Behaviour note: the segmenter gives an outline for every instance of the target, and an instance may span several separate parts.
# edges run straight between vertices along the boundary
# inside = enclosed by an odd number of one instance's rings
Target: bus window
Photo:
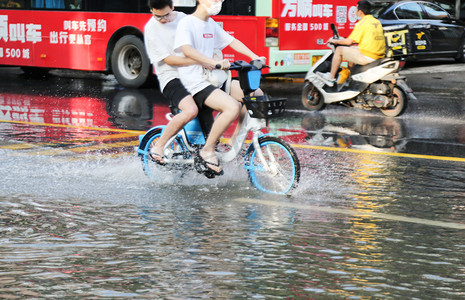
[[[66,7],[67,9],[74,10],[80,10],[82,7],[82,0],[67,0]]]
[[[148,1],[146,0],[139,0],[139,12],[145,13],[143,12],[150,13],[150,10],[148,5]]]
[[[176,7],[180,6],[181,7],[196,7],[196,0],[174,0],[173,3],[174,6]]]
[[[247,0],[237,0],[235,1],[227,1],[223,2],[223,7],[220,13],[222,15],[236,15],[245,16],[249,15],[254,16],[255,14],[255,1]]]
[[[32,8],[37,8],[56,9],[65,9],[64,0],[32,0]]]
[[[1,0],[0,3],[0,8],[25,8],[25,0]]]
[[[105,0],[103,11],[108,12],[139,12],[139,3],[137,2],[121,0]]]

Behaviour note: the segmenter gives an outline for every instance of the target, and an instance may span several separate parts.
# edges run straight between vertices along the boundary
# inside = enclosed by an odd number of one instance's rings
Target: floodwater
[[[463,147],[463,121],[457,117],[444,118],[444,114],[428,112],[429,118],[415,119],[422,101],[414,102],[405,116],[394,120],[385,118],[374,113],[331,107],[319,114],[302,111],[294,102],[285,118],[272,121],[270,132],[283,136],[292,143],[302,164],[301,184],[290,196],[277,196],[261,193],[251,186],[239,159],[224,167],[226,175],[210,180],[192,172],[183,178],[166,177],[155,183],[143,174],[140,161],[133,153],[137,133],[151,126],[154,119],[160,120],[165,112],[148,99],[150,109],[115,109],[130,106],[126,101],[117,106],[110,96],[125,92],[110,85],[88,87],[89,93],[78,94],[71,85],[58,97],[35,85],[31,93],[18,92],[17,87],[2,87],[2,119],[0,126],[0,299],[46,298],[253,299],[377,299],[463,299],[465,291],[465,166]],[[39,104],[44,96],[55,107],[49,119],[46,107]],[[20,115],[26,104],[36,109],[28,115]],[[10,116],[4,102],[10,101]]]

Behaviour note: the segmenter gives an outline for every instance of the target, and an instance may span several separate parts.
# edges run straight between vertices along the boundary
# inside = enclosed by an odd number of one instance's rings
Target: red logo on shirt
[[[204,36],[203,37],[207,39],[213,38],[213,34],[207,33],[202,35]]]

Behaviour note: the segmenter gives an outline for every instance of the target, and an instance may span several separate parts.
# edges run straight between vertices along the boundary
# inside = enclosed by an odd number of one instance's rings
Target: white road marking
[[[310,205],[299,203],[295,203],[265,200],[242,198],[238,198],[234,200],[243,203],[255,204],[269,206],[288,208],[292,208],[302,210],[308,210],[317,211],[334,214],[340,214],[360,217],[363,218],[377,218],[391,221],[395,221],[411,223],[453,229],[465,229],[465,224],[460,223],[439,221],[396,215],[372,212],[363,212],[352,209],[336,208]]]

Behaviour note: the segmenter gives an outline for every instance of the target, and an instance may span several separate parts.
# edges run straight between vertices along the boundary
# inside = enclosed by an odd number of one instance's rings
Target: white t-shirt
[[[219,26],[213,19],[209,18],[206,22],[192,15],[190,15],[180,20],[176,33],[174,45],[174,49],[179,55],[183,55],[181,50],[181,46],[186,45],[190,45],[198,51],[208,57],[212,58],[214,53],[214,49],[219,49],[221,50],[233,42],[235,39]],[[180,67],[178,69],[181,80],[183,84],[193,96],[211,84],[204,80],[202,76],[203,71],[201,65],[196,64],[188,66]]]
[[[173,49],[175,35],[177,27],[181,19],[187,16],[185,13],[176,11],[176,18],[171,22],[163,24],[158,21],[152,16],[146,24],[144,30],[144,37],[146,49],[150,60],[154,67],[159,81],[161,90],[163,90],[167,83],[176,78],[179,78],[178,67],[166,64],[163,60],[171,55],[176,55]]]

